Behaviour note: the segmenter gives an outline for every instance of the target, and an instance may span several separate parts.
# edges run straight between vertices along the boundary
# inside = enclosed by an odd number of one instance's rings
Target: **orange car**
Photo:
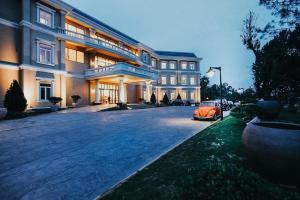
[[[195,110],[194,109],[193,117],[195,120],[204,119],[212,119],[217,120],[217,119],[220,115],[221,114],[221,110],[219,105],[218,102],[214,101],[203,101],[199,107]]]

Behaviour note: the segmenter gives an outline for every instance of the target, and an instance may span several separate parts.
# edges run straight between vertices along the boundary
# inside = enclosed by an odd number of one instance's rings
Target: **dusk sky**
[[[149,1],[135,0],[111,0],[107,1],[101,0],[66,0],[64,1],[120,31],[149,46],[156,50],[166,50],[173,51],[194,52],[198,57],[202,57],[201,68],[202,75],[205,74],[209,66],[222,66],[223,82],[226,82],[236,88],[242,87],[246,88],[253,85],[251,70],[251,65],[254,60],[253,54],[243,46],[240,36],[241,34],[243,20],[250,10],[254,11],[258,16],[258,24],[263,25],[267,23],[270,19],[270,12],[258,5],[258,0],[228,0],[224,1],[216,0],[162,0],[153,0]],[[217,75],[211,79],[211,83],[217,83]]]

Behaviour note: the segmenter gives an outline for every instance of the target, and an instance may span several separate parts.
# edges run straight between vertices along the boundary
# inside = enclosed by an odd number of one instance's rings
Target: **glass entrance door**
[[[113,84],[100,84],[100,100],[102,104],[115,104],[119,102],[119,98],[118,93],[119,93],[118,88],[118,86]]]

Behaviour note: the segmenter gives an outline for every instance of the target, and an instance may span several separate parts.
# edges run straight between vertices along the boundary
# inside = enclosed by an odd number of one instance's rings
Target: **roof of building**
[[[167,56],[171,56],[186,57],[192,57],[196,58],[197,57],[194,53],[184,52],[179,52],[163,51],[155,51],[158,55]]]
[[[116,33],[136,43],[138,43],[140,42],[127,35],[115,29],[108,25],[93,17],[75,8],[73,8],[73,12],[74,12],[83,16],[87,18],[96,23],[97,23],[111,31]]]

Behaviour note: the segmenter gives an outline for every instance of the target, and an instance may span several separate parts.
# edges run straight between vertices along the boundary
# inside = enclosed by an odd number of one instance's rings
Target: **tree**
[[[206,99],[207,95],[207,90],[209,83],[209,78],[205,76],[203,76],[203,78],[202,76],[200,80],[201,92],[201,99]]]
[[[182,99],[179,93],[178,94],[178,95],[176,99],[179,100],[181,100]]]
[[[17,80],[13,80],[13,81],[11,84],[9,89],[7,90],[4,101],[4,106],[7,108],[8,112],[24,112],[27,106],[27,101],[21,88]]]
[[[169,99],[166,93],[165,92],[163,99],[163,103],[166,105],[170,104],[169,103]]]
[[[154,93],[153,92],[150,99],[151,103],[151,104],[155,104],[156,102],[156,97]]]
[[[268,23],[260,32],[265,33],[272,35],[278,34],[280,31],[290,29],[294,29],[298,24],[299,26],[300,12],[300,1],[298,0],[259,0],[259,4],[266,7],[267,9],[271,10],[271,14],[273,15],[275,19]]]

